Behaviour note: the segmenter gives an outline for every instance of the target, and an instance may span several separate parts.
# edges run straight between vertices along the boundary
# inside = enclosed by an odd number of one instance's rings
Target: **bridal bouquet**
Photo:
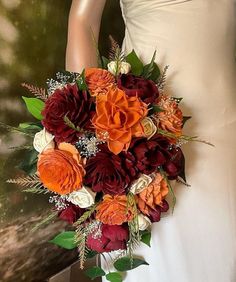
[[[160,221],[162,213],[168,212],[169,206],[166,198],[169,193],[173,210],[176,199],[171,184],[171,179],[185,183],[184,158],[181,145],[196,138],[183,135],[182,131],[185,121],[191,117],[184,117],[179,106],[181,98],[168,97],[164,90],[167,67],[161,72],[155,61],[155,53],[149,64],[144,65],[134,50],[125,57],[118,46],[114,41],[109,58],[100,57],[100,68],[85,68],[81,74],[73,73],[58,73],[57,78],[47,80],[48,90],[22,84],[37,96],[33,98],[23,97],[28,110],[38,121],[20,124],[16,130],[32,137],[33,147],[27,145],[25,149],[29,151],[30,157],[24,159],[22,167],[29,175],[7,181],[22,185],[25,192],[47,194],[53,206],[50,214],[42,223],[48,223],[57,216],[71,224],[71,228],[55,237],[51,242],[67,249],[78,248],[81,269],[86,259],[101,254],[107,260],[106,252],[112,255],[112,260],[107,261],[106,272],[98,265],[86,270],[86,274],[92,279],[104,275],[108,281],[122,281],[121,272],[130,270],[142,265],[149,265],[146,261],[135,257],[134,251],[139,244],[144,243],[150,246],[152,223]]]

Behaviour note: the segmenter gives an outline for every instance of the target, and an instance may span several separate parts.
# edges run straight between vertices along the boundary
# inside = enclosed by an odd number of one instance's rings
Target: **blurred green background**
[[[64,69],[68,16],[71,0],[0,0],[0,121],[15,127],[21,122],[34,120],[26,111],[21,96],[31,96],[26,90],[21,87],[22,81],[44,88],[46,79],[54,76],[56,72]],[[50,276],[58,272],[76,259],[76,253],[62,251],[46,242],[56,233],[65,227],[64,223],[56,222],[54,226],[50,225],[35,233],[31,233],[30,228],[44,216],[49,205],[45,197],[33,196],[21,192],[20,188],[6,183],[6,179],[14,178],[22,173],[15,168],[24,155],[23,151],[13,151],[10,147],[18,146],[25,143],[25,137],[0,129],[0,261],[0,281],[28,281],[45,281]],[[107,54],[109,47],[108,35],[111,34],[121,45],[124,32],[124,28],[118,0],[108,0],[103,15],[99,44],[103,53]]]

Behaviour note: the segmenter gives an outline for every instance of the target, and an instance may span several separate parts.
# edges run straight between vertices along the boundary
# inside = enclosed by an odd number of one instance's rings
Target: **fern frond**
[[[39,188],[43,187],[41,182],[37,174],[33,174],[35,175],[24,177],[20,177],[13,179],[9,179],[8,178],[7,183],[16,184],[25,188]]]
[[[14,150],[32,150],[34,147],[31,145],[24,145],[20,146],[17,146],[9,147],[9,149]]]
[[[57,217],[58,212],[56,211],[55,211],[51,213],[45,218],[35,225],[31,230],[31,232],[35,232],[36,231],[43,226],[47,225],[56,217]]]
[[[96,203],[95,205],[91,206],[78,220],[74,223],[74,227],[75,225],[76,227],[81,225],[83,223],[88,219],[89,219],[96,209],[97,205]]]
[[[44,188],[43,185],[40,187],[36,187],[24,189],[23,192],[37,194],[45,194],[54,193],[49,190]]]
[[[167,71],[169,67],[168,64],[166,67],[165,65],[163,72],[160,77],[158,81],[158,84],[157,85],[160,92],[163,92],[166,84],[167,75]]]
[[[22,83],[21,86],[25,88],[37,98],[42,99],[40,100],[46,101],[48,98],[48,96],[45,89],[37,87],[38,86],[34,86],[30,84],[24,83]]]
[[[112,61],[116,61],[118,63],[122,62],[123,60],[124,62],[124,55],[119,45],[114,38],[110,35],[109,37],[111,45],[110,51],[109,54],[109,59]]]

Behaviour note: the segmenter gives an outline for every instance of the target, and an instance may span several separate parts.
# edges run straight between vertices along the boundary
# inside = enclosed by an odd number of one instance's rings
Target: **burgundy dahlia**
[[[92,234],[89,235],[87,241],[87,246],[92,250],[96,251],[100,253],[104,252],[108,252],[116,250],[121,250],[126,249],[126,244],[129,237],[129,235],[128,226],[124,225],[109,225],[103,224],[101,228],[102,236],[98,238]]]
[[[170,179],[174,179],[178,176],[182,174],[184,170],[184,156],[180,148],[174,148],[170,149],[170,143],[167,138],[166,138],[161,135],[157,134],[149,140],[145,138],[134,138],[131,143],[128,152],[122,153],[124,156],[127,169],[131,171],[134,175],[138,173],[150,174],[157,170],[158,166],[162,166],[162,167],[169,177]]]
[[[42,111],[43,119],[42,123],[46,130],[55,136],[56,142],[65,142],[74,143],[77,141],[79,133],[67,125],[64,120],[64,117],[67,116],[70,121],[77,127],[87,129],[91,126],[91,116],[93,113],[92,107],[93,108],[92,98],[88,95],[87,91],[83,91],[79,90],[77,84],[72,85],[68,84],[64,88],[55,90],[55,91],[46,101],[44,110]]]
[[[86,175],[84,180],[84,184],[88,186],[92,187],[93,191],[97,192],[101,192],[101,191],[105,194],[116,195],[120,195],[125,193],[126,189],[133,179],[130,175],[129,171],[125,165],[124,167],[124,159],[122,159],[122,155],[115,155],[109,150],[105,144],[99,146],[100,150],[95,156],[88,159],[85,169],[86,171]]]
[[[167,201],[163,199],[162,206],[156,205],[154,209],[149,206],[146,205],[146,209],[148,210],[148,214],[144,214],[152,221],[150,222],[156,222],[160,221],[161,217],[161,213],[163,212],[167,212],[169,208],[169,205]]]
[[[122,74],[118,79],[117,83],[118,87],[119,88],[125,91],[126,95],[130,97],[133,96],[138,96],[141,100],[147,104],[152,103],[158,98],[159,94],[158,89],[155,83],[151,80],[146,79],[142,77],[135,76],[131,74]]]

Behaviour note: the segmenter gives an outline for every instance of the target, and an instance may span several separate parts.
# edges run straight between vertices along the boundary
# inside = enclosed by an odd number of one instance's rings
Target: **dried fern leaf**
[[[169,66],[167,66],[169,65],[165,66],[163,72],[160,77],[158,81],[158,84],[157,85],[160,92],[163,92],[166,84],[167,74],[167,73]]]
[[[37,98],[42,99],[40,100],[46,101],[48,98],[48,96],[45,89],[37,87],[38,86],[34,86],[30,84],[24,83],[22,83],[21,86],[25,88],[30,92]]]

